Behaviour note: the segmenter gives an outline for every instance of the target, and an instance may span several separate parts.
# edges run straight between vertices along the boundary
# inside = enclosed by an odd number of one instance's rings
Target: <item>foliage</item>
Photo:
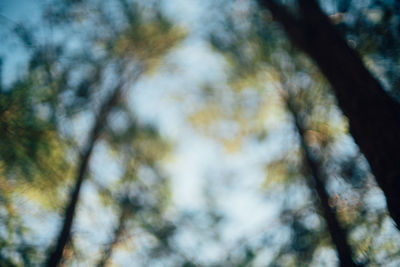
[[[63,251],[61,265],[128,266],[127,262],[142,266],[331,266],[341,263],[325,207],[310,163],[314,162],[321,171],[321,182],[331,211],[337,221],[350,248],[354,262],[370,266],[396,265],[399,261],[399,235],[389,216],[380,190],[365,159],[350,136],[348,121],[343,115],[326,79],[305,54],[293,49],[282,31],[268,12],[260,10],[256,2],[230,3],[223,0],[210,4],[218,14],[215,24],[200,23],[201,35],[178,24],[179,5],[169,15],[166,1],[136,1],[58,0],[50,5],[44,5],[40,31],[18,23],[9,34],[16,35],[29,53],[26,70],[9,85],[0,86],[0,266],[38,266],[50,255],[66,208],[86,152],[89,163],[84,171],[84,179],[67,244]],[[196,43],[199,38],[222,65],[224,76],[219,83],[195,73],[200,82],[190,80],[179,93],[179,101],[170,106],[191,106],[183,112],[185,131],[204,137],[219,145],[227,159],[238,162],[261,147],[266,151],[241,172],[221,159],[222,174],[212,169],[200,174],[204,188],[200,208],[189,210],[176,205],[176,192],[184,189],[168,167],[181,148],[183,140],[170,140],[158,123],[146,121],[138,110],[151,103],[136,105],[137,93],[148,79],[160,80],[157,90],[172,95],[177,92],[167,86],[176,76],[181,79],[179,51]],[[397,44],[400,15],[387,1],[370,1],[362,6],[354,1],[320,1],[322,7],[350,45],[360,53],[370,69],[385,85],[385,89],[397,98],[399,49]],[[230,228],[233,220],[224,208],[226,196],[238,187],[239,194],[245,192],[256,160],[260,167],[261,179],[254,193],[276,209],[276,218],[266,222],[263,229],[251,229],[254,234],[240,234]],[[242,217],[250,224],[259,214],[248,210]],[[283,1],[291,12],[297,9],[296,1]],[[188,154],[196,156],[199,151],[191,147],[185,147]],[[195,171],[188,165],[179,167],[192,175]]]

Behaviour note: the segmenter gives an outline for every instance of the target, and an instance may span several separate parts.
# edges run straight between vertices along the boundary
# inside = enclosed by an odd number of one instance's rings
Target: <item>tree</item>
[[[122,2],[129,24],[116,39],[102,40],[110,45],[110,55],[107,55],[109,61],[117,61],[116,64],[120,65],[118,70],[120,77],[110,95],[101,106],[93,127],[89,135],[88,142],[84,148],[79,161],[75,180],[75,184],[72,190],[68,204],[65,211],[63,222],[54,251],[49,256],[47,262],[47,266],[58,266],[61,262],[64,249],[69,239],[75,213],[82,185],[87,172],[90,159],[95,145],[98,141],[106,124],[109,114],[124,96],[124,86],[126,88],[129,80],[130,86],[139,77],[144,70],[150,67],[151,60],[155,60],[169,49],[179,36],[170,33],[170,28],[167,21],[158,15],[156,22],[145,24],[138,18],[139,14],[136,9],[125,2]],[[127,63],[122,63],[118,62],[119,57],[122,61],[130,60],[135,71],[124,73],[130,70]],[[125,75],[134,75],[127,81],[123,80]],[[168,41],[156,38],[165,38],[170,37]],[[104,73],[104,70],[100,70],[95,73]],[[86,84],[85,88],[91,87],[91,84]],[[106,254],[112,253],[108,251]],[[155,41],[158,44],[154,45]]]
[[[345,42],[315,1],[298,0],[299,8],[299,16],[295,18],[281,5],[273,1],[259,1],[260,5],[269,9],[277,21],[281,23],[291,41],[313,59],[329,81],[334,89],[340,107],[349,120],[350,131],[360,149],[367,159],[379,185],[385,194],[389,211],[396,224],[400,226],[400,198],[397,193],[400,189],[399,178],[398,152],[400,148],[398,140],[400,133],[399,121],[400,115],[400,105],[385,92],[380,84],[365,67],[358,54]],[[382,129],[386,133],[382,137]]]
[[[328,225],[329,232],[338,251],[340,261],[343,266],[350,266],[355,264],[352,258],[351,239],[346,232],[351,233],[357,226],[343,222],[340,213],[341,207],[335,207],[332,203],[332,197],[325,188],[329,185],[330,175],[323,175],[329,172],[326,168],[332,169],[325,163],[334,162],[333,155],[328,151],[333,142],[335,134],[333,129],[329,130],[325,127],[332,122],[322,118],[331,112],[329,107],[334,104],[329,102],[331,97],[327,92],[321,94],[324,82],[310,66],[305,59],[295,53],[286,51],[291,51],[284,42],[280,41],[273,29],[269,27],[268,22],[260,22],[255,18],[255,27],[243,29],[242,25],[236,25],[233,18],[231,33],[232,37],[213,35],[211,39],[217,49],[222,50],[229,59],[230,63],[234,65],[234,80],[239,80],[238,84],[245,84],[243,90],[250,90],[259,82],[253,81],[260,79],[264,86],[278,83],[277,87],[292,88],[296,94],[291,93],[291,89],[285,93],[290,95],[289,99],[292,104],[288,106],[289,113],[296,118],[297,129],[302,132],[300,140],[305,160],[308,166],[308,172],[312,171],[312,176],[305,179],[311,179],[310,189],[317,192],[316,197],[323,201],[321,212]],[[269,79],[263,80],[259,78],[260,72],[269,73]],[[299,224],[295,219],[294,227],[300,231]],[[310,243],[307,252],[311,251],[314,243]],[[310,115],[314,109],[321,114]],[[282,76],[287,77],[283,83],[279,81]],[[359,263],[366,262],[373,259],[358,260]],[[312,147],[308,148],[307,144],[311,139]],[[294,108],[293,103],[294,102],[301,108]],[[296,245],[293,243],[293,251],[296,251]],[[270,100],[263,105],[271,105]],[[304,127],[303,122],[307,122],[308,127]],[[354,251],[359,249],[356,244]],[[289,165],[286,160],[283,164]],[[358,187],[352,190],[359,191]],[[303,71],[308,68],[308,73]],[[349,179],[345,174],[344,179]],[[353,161],[349,157],[349,163]],[[291,167],[283,167],[284,170]],[[339,217],[336,211],[339,210]],[[251,32],[256,31],[256,35]],[[321,97],[326,98],[321,101]]]
[[[288,88],[286,92],[288,95],[286,100],[287,104],[287,108],[293,117],[295,126],[300,137],[301,148],[302,148],[304,160],[310,173],[309,176],[313,178],[310,179],[310,187],[316,191],[318,196],[320,208],[324,218],[326,221],[329,233],[337,251],[341,266],[359,266],[352,260],[352,250],[347,240],[347,232],[339,223],[335,210],[329,204],[329,195],[325,187],[326,176],[322,168],[322,164],[315,160],[306,142],[305,134],[306,130],[303,125],[296,109],[293,96]]]
[[[382,196],[364,159],[348,133],[347,124],[323,75],[309,60],[309,56],[292,49],[284,34],[268,13],[259,10],[254,1],[202,1],[194,8],[168,1],[115,0],[111,1],[59,1],[44,5],[40,30],[7,20],[14,35],[18,35],[29,56],[15,83],[0,85],[0,127],[0,167],[0,260],[11,266],[52,265],[119,266],[306,266],[315,265],[370,266],[399,263],[399,233],[391,223]],[[395,27],[395,12],[381,2],[372,0],[367,11],[344,1],[325,1],[322,8],[330,9],[333,2],[341,3],[341,9],[333,12],[351,12],[352,22],[340,22],[346,15],[339,13],[333,16],[338,29],[360,53],[373,70],[384,74],[385,89],[395,96],[396,90],[386,85],[396,83],[397,75],[390,68],[397,65],[398,56],[390,57],[384,47],[396,50],[394,33],[382,29]],[[364,43],[370,26],[380,32]],[[9,75],[9,59],[15,55],[6,52],[5,75]],[[284,1],[293,13],[297,10],[296,1]],[[392,46],[378,43],[381,33]],[[385,59],[384,65],[370,63],[376,58]]]

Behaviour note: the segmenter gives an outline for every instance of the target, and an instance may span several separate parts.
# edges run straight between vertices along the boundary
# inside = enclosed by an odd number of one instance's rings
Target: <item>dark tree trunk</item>
[[[302,149],[305,166],[309,172],[308,177],[311,189],[316,191],[319,201],[319,209],[327,224],[329,234],[338,254],[338,257],[340,262],[340,266],[345,267],[351,267],[362,266],[355,263],[352,258],[352,250],[347,240],[347,231],[342,227],[338,221],[335,209],[329,206],[329,195],[325,188],[326,179],[320,163],[314,158],[308,146],[305,141],[305,129],[299,117],[293,102],[293,96],[289,95],[286,100],[287,107],[294,120],[295,127],[299,135],[300,147]]]
[[[57,243],[55,248],[49,256],[46,263],[47,267],[54,267],[59,265],[62,259],[62,255],[65,247],[70,237],[70,234],[79,197],[82,184],[86,175],[90,158],[95,144],[99,137],[105,124],[108,115],[113,106],[117,103],[122,91],[122,83],[120,83],[109,98],[102,106],[94,126],[90,134],[88,143],[81,157],[74,187],[71,193],[68,205],[65,211],[63,223],[60,233],[59,232]]]
[[[385,195],[389,212],[399,228],[400,225],[400,104],[387,95],[380,84],[366,68],[358,54],[348,46],[346,42],[340,35],[320,8],[315,0],[298,0],[300,12],[300,16],[295,17],[287,11],[284,7],[272,0],[258,0],[261,6],[269,9],[276,20],[280,22],[292,43],[310,56],[331,84],[337,98],[338,104],[349,121],[350,132],[361,151],[367,159],[378,183]]]

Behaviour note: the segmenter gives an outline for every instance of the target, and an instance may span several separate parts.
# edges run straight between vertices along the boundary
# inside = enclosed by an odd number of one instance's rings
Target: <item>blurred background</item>
[[[269,12],[251,0],[108,0],[2,0],[0,7],[0,266],[340,266],[348,266],[340,255],[349,253],[353,266],[400,266],[400,235],[387,210],[384,195],[377,185],[367,162],[348,132],[348,120],[344,117],[324,76],[306,55],[293,48],[282,29]],[[395,100],[400,96],[400,5],[398,1],[372,0],[366,1],[320,0],[320,6],[351,47],[359,52],[365,64]],[[296,1],[281,1],[289,11],[297,12]]]

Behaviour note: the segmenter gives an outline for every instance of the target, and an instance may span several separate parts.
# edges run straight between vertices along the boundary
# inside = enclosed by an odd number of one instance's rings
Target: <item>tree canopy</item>
[[[400,58],[400,5],[395,1],[242,0],[238,1],[126,0],[64,0],[32,2],[21,0],[0,5],[0,32],[3,40],[0,49],[0,266],[396,266],[400,264],[400,156],[399,62]]]

